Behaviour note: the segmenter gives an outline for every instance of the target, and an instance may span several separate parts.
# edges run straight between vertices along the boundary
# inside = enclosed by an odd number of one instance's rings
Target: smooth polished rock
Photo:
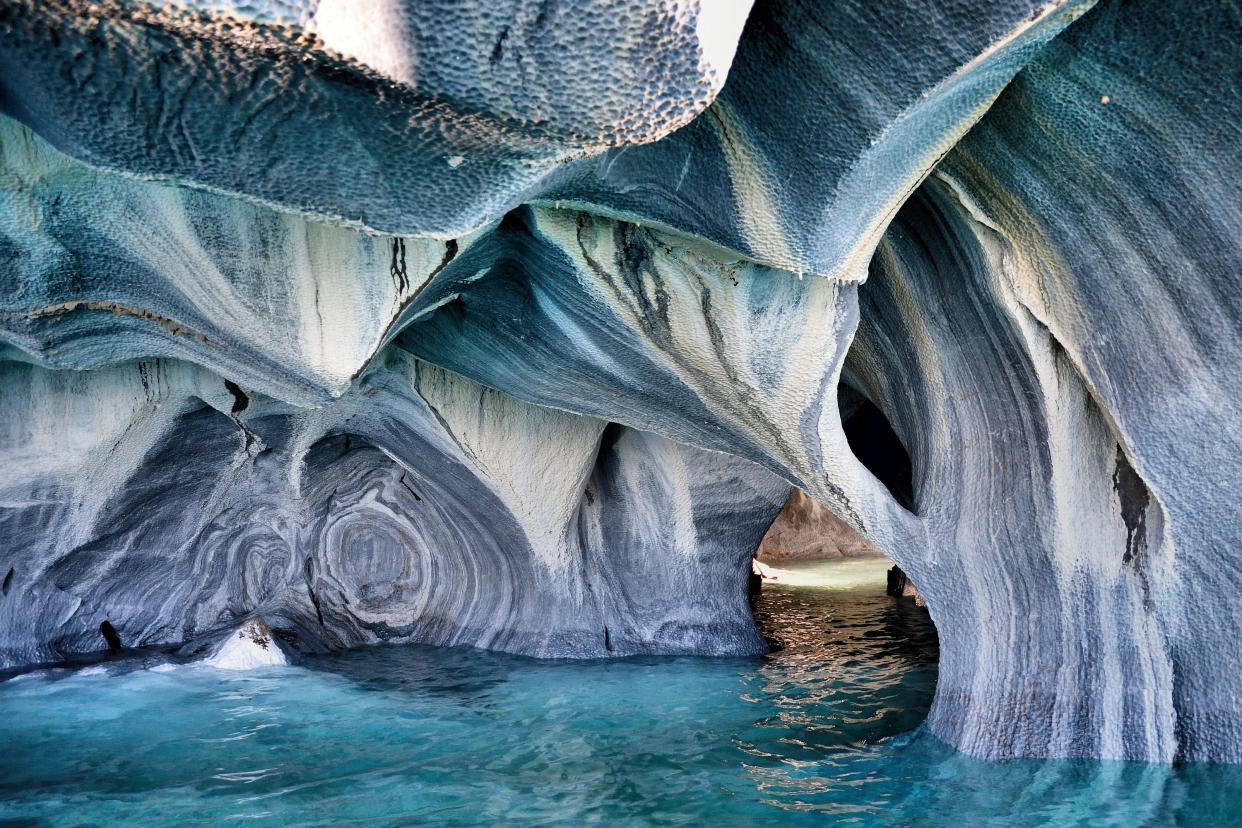
[[[162,362],[80,373],[2,362],[4,444],[12,473],[0,483],[0,531],[10,548],[0,613],[5,628],[0,665],[11,668],[105,649],[99,621],[106,618],[128,648],[171,646],[235,630],[239,619],[261,617],[293,645],[310,651],[384,641],[468,644],[539,656],[599,656],[642,653],[756,653],[765,650],[746,605],[745,587],[750,555],[783,500],[785,484],[753,464],[589,418],[535,407],[392,350],[360,379],[358,388],[327,407],[303,410],[256,395],[239,411],[223,382],[193,365]]]

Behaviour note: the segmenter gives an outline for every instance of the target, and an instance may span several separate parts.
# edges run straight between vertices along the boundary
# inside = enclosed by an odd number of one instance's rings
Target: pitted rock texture
[[[0,2],[0,374],[0,660],[12,668],[112,647],[161,646],[196,653],[259,617],[288,645],[311,650],[391,640],[484,646],[541,656],[761,652],[746,605],[748,561],[793,486],[894,560],[918,587],[940,631],[942,662],[930,729],[974,755],[1242,761],[1242,707],[1231,678],[1242,671],[1240,453],[1242,214],[1236,198],[1242,166],[1242,21],[1230,5],[1155,2],[763,1],[752,10],[725,81],[745,3],[377,3],[351,21],[336,2]]]
[[[747,0],[572,0],[474,0],[465,3],[412,0],[321,0],[244,3],[206,0],[167,3],[139,0],[6,0],[0,6],[0,109],[33,127],[60,149],[99,166],[241,195],[287,209],[402,235],[459,236],[498,216],[559,165],[610,147],[650,142],[689,122],[713,100],[726,76],[748,6]]]
[[[948,150],[983,114],[991,102],[1036,50],[1089,8],[1094,0],[1006,0],[984,3],[956,0],[887,0],[882,4],[843,0],[758,0],[751,14],[728,81],[711,108],[687,127],[650,146],[616,149],[558,171],[544,200],[686,232],[787,271],[862,281],[873,247],[895,211]]]

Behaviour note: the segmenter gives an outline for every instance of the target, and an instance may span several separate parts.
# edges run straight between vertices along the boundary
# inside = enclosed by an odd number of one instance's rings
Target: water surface
[[[236,674],[198,667],[138,669],[138,661],[73,671],[42,671],[0,683],[0,825],[270,825],[535,824],[704,825],[1236,825],[1242,800],[1242,772],[1227,766],[1166,767],[1131,763],[1070,761],[985,763],[961,755],[919,729],[935,687],[936,639],[925,611],[884,596],[884,560],[801,566],[794,584],[767,587],[755,610],[766,633],[783,639],[786,648],[762,659],[646,658],[591,662],[545,662],[466,649],[382,647],[308,660],[296,667]]]

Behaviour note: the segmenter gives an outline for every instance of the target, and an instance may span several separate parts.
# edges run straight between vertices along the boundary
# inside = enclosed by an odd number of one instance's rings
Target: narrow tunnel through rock
[[[883,738],[918,727],[929,711],[935,690],[940,645],[932,619],[911,581],[869,541],[819,503],[795,488],[757,550],[753,576],[761,585],[750,601],[757,627],[772,649],[761,668],[770,686],[790,686],[788,696],[810,724],[806,738],[825,750],[851,740],[866,741]],[[824,720],[820,715],[825,704],[849,708],[846,717]]]

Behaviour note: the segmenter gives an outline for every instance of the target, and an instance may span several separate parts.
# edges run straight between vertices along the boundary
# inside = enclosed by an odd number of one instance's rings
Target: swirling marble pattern
[[[107,619],[125,646],[183,645],[192,651],[249,618],[261,617],[294,648],[315,649],[388,641],[470,644],[541,656],[763,651],[746,605],[745,582],[753,549],[780,507],[786,484],[752,464],[588,418],[535,407],[392,351],[364,376],[355,390],[329,406],[308,410],[253,396],[240,412],[223,386],[209,394],[210,374],[181,363],[148,363],[89,373],[89,389],[66,373],[5,362],[5,421],[33,444],[22,473],[3,484],[3,537],[15,539],[1,611],[8,622],[0,663],[7,668],[102,649],[99,627]],[[86,402],[110,401],[112,427],[92,433]],[[43,463],[53,444],[71,430],[80,444],[53,468]],[[90,469],[108,469],[103,499],[91,496],[103,483]]]
[[[512,213],[444,268],[404,313],[399,344],[416,355],[537,404],[557,407],[611,420],[760,463],[838,509],[856,529],[868,527],[897,543],[918,529],[908,514],[849,452],[836,401],[836,381],[857,320],[856,284],[825,279],[806,279],[695,245],[661,232],[578,213],[526,208]]]

